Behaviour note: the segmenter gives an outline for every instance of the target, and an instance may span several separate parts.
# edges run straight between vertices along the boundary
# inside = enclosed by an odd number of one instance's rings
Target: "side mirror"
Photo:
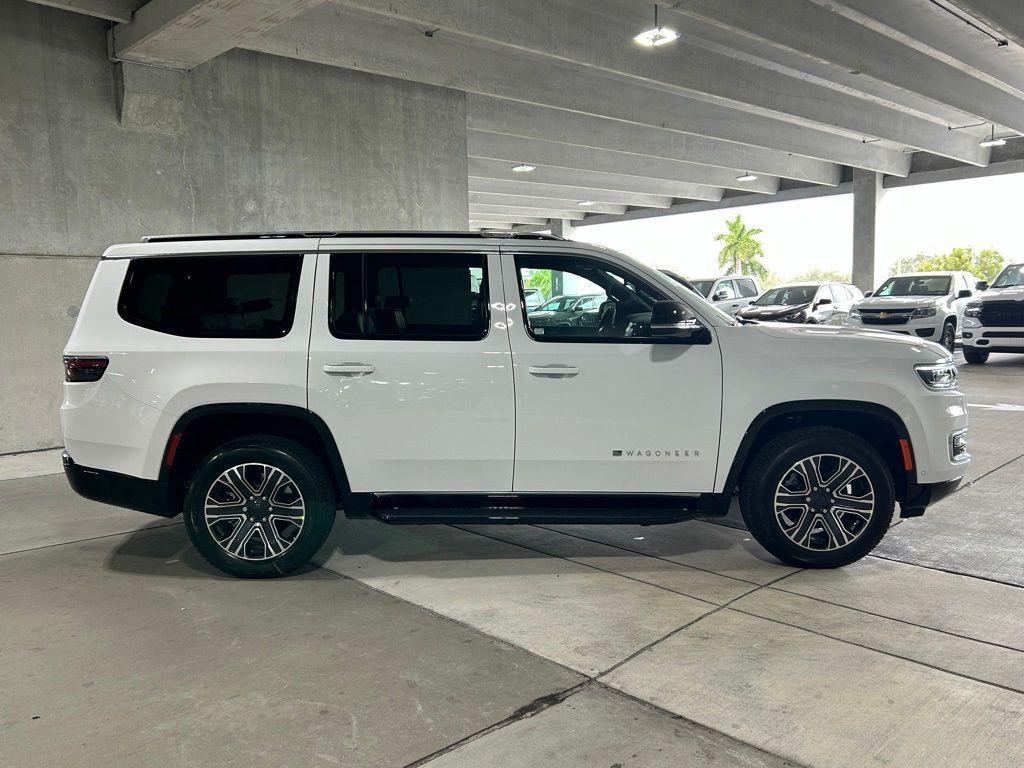
[[[726,291],[722,290],[715,292],[712,298],[712,301],[723,301],[728,299],[728,295]]]
[[[978,291],[986,291],[989,287],[989,283],[986,281],[977,281],[974,288]]]
[[[959,299],[968,298],[973,296],[973,291],[966,289],[962,289],[958,292],[957,297]]]
[[[832,299],[826,298],[822,298],[816,302],[815,307],[819,307],[827,305],[831,305],[833,303]]]
[[[710,335],[705,327],[691,315],[686,305],[678,301],[662,300],[655,303],[652,308],[650,329],[653,337],[666,337],[700,343],[703,337],[707,336],[707,344],[710,340]]]
[[[865,297],[863,298],[868,298],[872,296],[874,292],[874,291],[869,290],[869,291],[864,292],[863,296]]]

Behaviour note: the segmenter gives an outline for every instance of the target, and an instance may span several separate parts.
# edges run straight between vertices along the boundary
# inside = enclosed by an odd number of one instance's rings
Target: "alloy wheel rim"
[[[295,544],[304,526],[305,504],[301,491],[292,478],[280,468],[261,463],[246,463],[233,466],[221,473],[210,485],[204,503],[204,520],[210,534],[219,547],[232,557],[252,561],[267,560],[281,556]]]
[[[875,492],[869,476],[860,465],[848,457],[835,454],[816,454],[796,461],[782,476],[774,493],[774,514],[780,529],[792,543],[806,550],[820,552],[836,550],[850,545],[864,533],[875,512]]]

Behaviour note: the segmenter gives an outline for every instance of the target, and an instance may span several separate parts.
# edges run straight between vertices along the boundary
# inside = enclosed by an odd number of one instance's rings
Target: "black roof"
[[[482,239],[505,238],[532,240],[563,240],[563,238],[547,234],[509,232],[505,231],[485,232],[451,231],[313,231],[292,231],[285,232],[211,234],[153,235],[141,237],[141,242],[152,243],[159,242],[249,239],[304,238],[364,238],[371,237],[460,238]]]

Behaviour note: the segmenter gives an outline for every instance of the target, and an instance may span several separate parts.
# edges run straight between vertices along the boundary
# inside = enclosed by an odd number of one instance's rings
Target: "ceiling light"
[[[745,173],[735,178],[740,182],[749,182],[754,181],[758,179],[757,175],[749,172],[745,172]]]
[[[996,138],[994,135],[994,125],[993,123],[990,138],[980,141],[979,144],[982,147],[987,147],[1002,146],[1006,144],[1006,138]]]
[[[581,207],[587,207],[594,206],[597,202],[589,200],[583,200],[585,201],[580,201],[576,204]]]
[[[524,163],[522,163],[512,167],[511,171],[518,173],[527,173],[536,170],[536,166]]]
[[[654,12],[654,27],[635,36],[634,41],[646,47],[660,46],[671,42],[679,38],[679,33],[669,28],[660,26],[658,22],[658,7],[655,3]]]

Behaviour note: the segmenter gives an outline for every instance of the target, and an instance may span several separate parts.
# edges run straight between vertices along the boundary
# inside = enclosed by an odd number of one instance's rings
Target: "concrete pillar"
[[[877,211],[883,192],[881,173],[854,168],[853,175],[854,209],[853,214],[852,282],[863,291],[873,290],[876,286],[876,237]]]
[[[574,231],[572,220],[566,219],[551,219],[551,233],[556,236],[569,240],[573,239]]]

